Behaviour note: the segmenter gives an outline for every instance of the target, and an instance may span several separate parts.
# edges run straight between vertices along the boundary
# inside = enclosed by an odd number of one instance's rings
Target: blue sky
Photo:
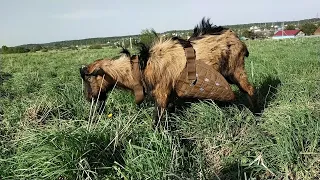
[[[122,36],[121,35],[139,34],[143,28],[153,28],[158,32],[177,29],[191,29],[205,16],[211,18],[211,22],[217,25],[237,24],[244,23],[277,21],[290,20],[296,20],[316,17],[318,12],[320,17],[320,0],[270,0],[266,1],[248,0],[228,0],[224,1],[208,0],[135,0],[117,0],[112,1],[108,0],[0,0],[0,46],[5,45],[11,46],[30,43],[42,43],[56,41],[88,38],[93,37]]]

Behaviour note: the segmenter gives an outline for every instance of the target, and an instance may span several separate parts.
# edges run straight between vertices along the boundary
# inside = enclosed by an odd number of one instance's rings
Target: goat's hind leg
[[[247,74],[243,68],[237,68],[234,73],[234,77],[233,77],[235,82],[241,91],[247,93],[247,97],[250,105],[253,110],[256,106],[256,102],[254,96],[254,91],[255,91],[253,86],[249,83]]]

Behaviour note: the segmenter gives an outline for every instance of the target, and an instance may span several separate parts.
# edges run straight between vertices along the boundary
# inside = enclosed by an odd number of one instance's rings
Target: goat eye
[[[89,76],[87,79],[89,81],[91,81],[92,77]]]

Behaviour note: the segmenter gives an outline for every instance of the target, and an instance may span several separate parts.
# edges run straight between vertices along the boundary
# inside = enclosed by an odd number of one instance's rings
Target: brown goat
[[[136,55],[130,56],[129,50],[123,49],[122,53],[125,53],[115,60],[109,59],[99,59],[88,65],[80,68],[80,74],[83,80],[84,84],[84,88],[85,96],[88,101],[94,100],[98,100],[100,104],[105,101],[107,97],[107,93],[115,87],[126,89],[134,92],[136,99],[136,105],[142,103],[144,97],[143,94],[143,86],[140,78],[136,78],[136,77],[133,71],[133,63],[139,63]]]
[[[141,61],[146,65],[143,69],[144,78],[146,83],[151,89],[152,93],[157,105],[156,109],[158,118],[161,117],[169,102],[169,97],[172,93],[174,89],[176,81],[186,65],[186,58],[184,50],[184,43],[191,43],[196,53],[196,61],[202,61],[222,74],[229,83],[235,84],[243,91],[252,97],[254,93],[254,88],[249,82],[244,67],[244,58],[249,55],[246,45],[242,42],[233,31],[222,27],[213,27],[208,20],[202,19],[200,25],[195,27],[193,34],[189,40],[190,42],[177,38],[173,38],[165,40],[161,38],[154,42],[153,46],[149,49],[144,47],[140,52]]]

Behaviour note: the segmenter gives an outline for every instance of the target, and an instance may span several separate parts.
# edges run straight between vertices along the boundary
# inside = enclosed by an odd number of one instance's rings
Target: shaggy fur
[[[142,43],[138,43],[137,46],[138,46],[139,56],[139,61],[140,69],[143,70],[144,70],[146,66],[150,56],[150,47]]]
[[[120,54],[123,54],[127,56],[127,57],[131,57],[131,54],[128,49],[127,49],[123,47],[122,48],[122,52],[121,50]]]
[[[125,53],[116,60],[107,59],[103,59],[97,60],[85,67],[80,70],[81,76],[84,81],[85,91],[85,95],[87,100],[91,101],[92,98],[97,100],[99,92],[101,85],[101,91],[99,100],[105,100],[107,92],[112,89],[115,84],[119,87],[131,90],[138,84],[142,84],[140,82],[134,79],[132,71],[132,67],[130,53],[128,50],[125,49],[121,53]]]
[[[247,93],[251,96],[254,94],[254,90],[252,86],[248,81],[244,66],[244,58],[249,55],[246,45],[242,42],[233,31],[222,27],[213,27],[209,22],[209,20],[202,19],[201,25],[195,27],[194,32],[190,39],[192,45],[196,52],[196,59],[204,62],[222,74],[227,79],[229,83],[235,83],[243,91]],[[155,42],[148,52],[140,52],[140,57],[149,57],[146,59],[141,58],[142,61],[147,62],[144,71],[145,80],[149,87],[152,87],[152,96],[156,99],[157,105],[162,108],[166,108],[169,101],[169,97],[175,86],[175,82],[187,64],[183,46],[186,44],[178,38],[173,38],[166,40],[160,39]]]
[[[193,31],[193,33],[191,37],[189,39],[190,41],[198,39],[200,39],[202,35],[218,35],[222,34],[225,30],[229,30],[228,29],[221,26],[212,26],[212,24],[210,22],[210,18],[207,19],[207,21],[204,17],[199,24],[200,25],[196,25]]]

